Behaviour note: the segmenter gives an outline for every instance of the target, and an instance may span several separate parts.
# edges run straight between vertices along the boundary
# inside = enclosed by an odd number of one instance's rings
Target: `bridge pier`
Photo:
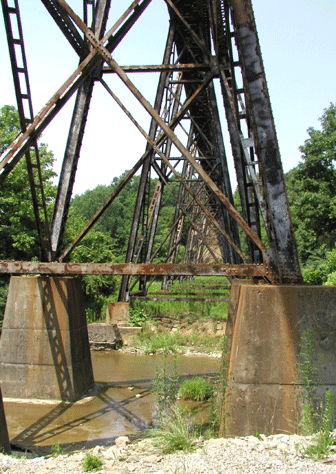
[[[5,453],[9,454],[11,450],[10,445],[7,428],[6,420],[5,415],[2,398],[1,387],[0,390],[0,453]]]
[[[226,433],[231,436],[253,435],[257,432],[266,434],[281,433],[292,433],[296,431],[301,417],[302,401],[299,397],[300,389],[298,367],[300,353],[305,336],[309,331],[314,342],[314,362],[318,369],[317,381],[319,385],[316,394],[324,398],[325,390],[330,389],[336,396],[336,287],[292,285],[281,285],[277,286],[235,281],[231,294],[227,332],[231,348],[229,364],[230,384],[230,392],[227,410]]]
[[[93,376],[85,313],[81,296],[80,283],[71,277],[23,276],[11,276],[0,342],[0,378],[3,396],[14,398],[60,399],[67,401],[74,401],[86,393],[93,385]]]

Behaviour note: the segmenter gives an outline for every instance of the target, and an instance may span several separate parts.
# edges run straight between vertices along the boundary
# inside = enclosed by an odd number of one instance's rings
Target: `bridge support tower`
[[[79,282],[71,277],[27,276],[11,276],[0,344],[1,361],[0,366],[0,376],[4,397],[19,398],[58,399],[66,401],[74,401],[86,393],[93,385],[93,376],[86,320]]]
[[[230,382],[230,401],[227,405],[227,435],[253,435],[257,432],[267,434],[292,433],[297,431],[302,412],[302,387],[299,368],[305,354],[311,358],[311,365],[317,368],[316,386],[316,396],[323,400],[327,388],[336,396],[336,338],[335,334],[336,314],[336,287],[292,285],[269,285],[235,281],[231,295],[227,333],[231,346],[229,366]],[[309,338],[312,349],[310,354],[305,350]]]

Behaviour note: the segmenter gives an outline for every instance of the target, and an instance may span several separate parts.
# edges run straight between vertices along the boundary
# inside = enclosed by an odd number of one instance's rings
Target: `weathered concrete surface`
[[[85,394],[93,385],[93,376],[86,320],[79,282],[71,277],[25,276],[17,277],[11,276],[0,344],[0,379],[4,397],[23,398],[58,399],[73,401]]]
[[[279,432],[296,432],[300,415],[300,405],[298,385],[299,377],[297,366],[301,344],[307,331],[311,331],[316,342],[315,353],[318,372],[319,391],[322,396],[327,387],[336,395],[336,287],[300,286],[283,285],[279,286],[244,284],[235,287],[232,303],[234,309],[232,339],[229,368],[231,376],[231,394],[227,409],[230,416],[227,419],[227,434],[232,435],[246,435],[258,432],[268,434]],[[230,324],[228,329],[230,337]]]
[[[122,344],[122,338],[117,324],[96,323],[88,324],[88,330],[90,347],[95,350],[111,349],[115,349],[117,346]]]
[[[107,307],[106,316],[106,322],[110,324],[116,324],[124,326],[129,326],[129,302],[109,302]]]
[[[0,387],[0,452],[9,454],[11,450],[10,445],[8,434],[7,426],[4,409],[3,404],[1,389]]]

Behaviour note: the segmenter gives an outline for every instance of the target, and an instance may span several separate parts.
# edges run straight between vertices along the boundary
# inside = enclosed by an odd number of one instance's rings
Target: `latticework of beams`
[[[69,258],[72,251],[136,173],[140,171],[140,181],[125,261],[131,271],[124,273],[119,298],[127,300],[131,292],[130,275],[136,275],[140,264],[152,265],[149,273],[138,272],[139,288],[145,295],[148,289],[147,275],[154,275],[158,256],[166,251],[165,264],[176,265],[180,262],[197,266],[207,262],[241,270],[241,276],[246,276],[246,265],[258,264],[258,274],[273,282],[299,282],[301,275],[284,183],[284,179],[252,8],[251,1],[203,0],[194,1],[164,0],[171,20],[162,64],[120,66],[113,57],[114,51],[151,3],[162,0],[135,0],[113,26],[108,25],[108,15],[114,4],[108,0],[84,1],[84,19],[74,12],[65,0],[40,0],[80,58],[71,75],[36,116],[25,122],[24,111],[21,118],[22,132],[0,157],[0,185],[24,155],[28,154],[32,145],[69,99],[76,93],[75,105],[69,132],[51,225],[47,229],[47,240],[40,237],[42,255],[63,272],[65,267],[56,264]],[[74,181],[93,89],[97,82],[101,85],[143,136],[146,142],[144,153],[70,246],[63,248],[63,240]],[[118,78],[149,115],[152,121],[148,133],[109,84],[110,75]],[[140,71],[144,74],[159,72],[157,93],[153,106],[132,82],[131,74]],[[174,199],[175,211],[170,228],[162,240],[158,240],[157,231],[165,198],[169,193]],[[223,137],[221,106],[224,110],[231,144],[230,151]],[[233,191],[237,181],[241,207],[239,213],[233,204]],[[13,12],[8,8],[7,0],[1,0],[6,21],[10,23]],[[44,194],[34,194],[35,181],[31,181],[32,199],[36,208]],[[228,161],[232,155],[236,174],[236,182],[230,177]],[[158,268],[157,273],[163,276],[163,287],[173,275],[162,273]],[[12,58],[14,83],[18,82],[19,73]],[[92,5],[92,23],[88,24],[88,5]],[[267,237],[266,244],[261,238],[263,227]],[[40,235],[42,226],[37,215],[37,227]],[[8,35],[10,48],[15,39]],[[19,16],[18,0],[15,0],[16,11]]]

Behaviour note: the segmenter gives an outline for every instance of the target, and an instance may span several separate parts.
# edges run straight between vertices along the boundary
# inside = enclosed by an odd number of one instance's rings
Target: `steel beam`
[[[255,129],[256,150],[260,161],[264,179],[265,196],[268,205],[272,228],[274,232],[273,240],[269,241],[270,247],[269,258],[273,268],[279,273],[279,282],[300,282],[302,278],[296,244],[285,187],[283,172],[271,107],[260,48],[254,17],[251,0],[231,0],[232,13],[236,39],[242,64],[244,82],[244,86],[252,112]]]
[[[145,264],[119,263],[77,263],[43,262],[7,261],[0,261],[0,273],[7,274],[34,274],[57,275],[96,275],[100,274],[105,275],[158,275],[193,276],[197,275],[212,276],[239,276],[253,278],[268,278],[269,273],[265,265],[250,265],[246,264],[236,265],[228,264],[224,265],[202,264],[171,264],[167,263],[159,264],[143,263]]]

